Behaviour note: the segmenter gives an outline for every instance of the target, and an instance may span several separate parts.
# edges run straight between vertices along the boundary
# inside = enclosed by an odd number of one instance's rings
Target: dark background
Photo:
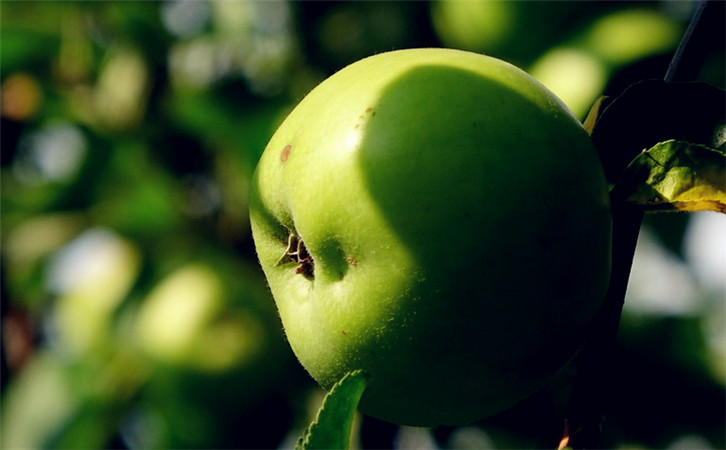
[[[429,46],[461,48],[493,55],[523,67],[552,89],[582,118],[599,94],[616,95],[633,81],[662,77],[696,3],[687,1],[629,2],[357,2],[195,1],[161,2],[0,2],[0,100],[2,148],[2,447],[7,448],[289,448],[316,411],[323,394],[296,362],[286,343],[253,250],[247,215],[247,186],[256,162],[273,130],[300,98],[325,77],[361,57],[392,49]],[[726,393],[726,220],[715,213],[648,215],[641,235],[620,334],[621,356],[605,437],[609,447],[724,448]],[[555,386],[515,409],[473,426],[432,430],[401,428],[363,417],[357,423],[355,443],[364,447],[521,448],[556,446],[563,426],[552,411],[566,400],[566,386]],[[707,56],[695,79],[724,87],[724,38],[721,34],[700,49]]]

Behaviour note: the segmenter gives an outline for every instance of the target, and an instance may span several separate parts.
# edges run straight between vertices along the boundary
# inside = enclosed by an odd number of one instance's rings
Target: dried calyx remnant
[[[308,252],[302,239],[295,232],[289,232],[287,247],[285,252],[275,265],[276,266],[292,262],[299,264],[295,271],[296,274],[301,274],[307,278],[314,278],[314,262],[312,257]]]

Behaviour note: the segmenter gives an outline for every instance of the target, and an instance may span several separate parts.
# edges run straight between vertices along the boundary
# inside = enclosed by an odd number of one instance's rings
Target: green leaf
[[[354,416],[361,396],[368,383],[369,375],[361,370],[347,373],[338,383],[337,382],[326,396],[315,420],[305,431],[298,441],[295,448],[300,450],[309,449],[346,449],[350,447],[350,438]]]
[[[613,188],[613,195],[617,195],[629,202],[642,206],[647,211],[669,210],[692,211],[711,210],[726,214],[726,155],[723,150],[682,141],[670,140],[658,144],[640,154],[626,167],[620,182]]]

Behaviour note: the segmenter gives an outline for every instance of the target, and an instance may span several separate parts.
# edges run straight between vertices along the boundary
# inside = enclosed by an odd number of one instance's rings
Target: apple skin
[[[459,425],[479,420],[506,409],[542,387],[578,350],[587,328],[601,306],[609,279],[611,222],[608,193],[602,169],[590,139],[580,123],[554,95],[523,71],[495,58],[451,49],[408,49],[379,54],[354,63],[322,82],[299,103],[273,135],[257,166],[250,191],[250,219],[258,257],[274,297],[289,343],[303,366],[327,390],[348,371],[363,369],[372,375],[359,407],[362,412],[397,424],[416,426]]]

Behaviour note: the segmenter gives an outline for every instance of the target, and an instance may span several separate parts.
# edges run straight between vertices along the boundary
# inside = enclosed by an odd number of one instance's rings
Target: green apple
[[[417,426],[454,425],[479,420],[505,409],[542,387],[575,353],[586,330],[601,305],[609,278],[611,220],[606,182],[591,140],[579,122],[553,94],[524,72],[501,60],[473,53],[447,49],[410,49],[374,55],[340,70],[309,93],[281,124],[261,157],[252,182],[250,204],[251,222],[256,248],[289,341],[300,362],[323,387],[329,388],[348,371],[363,369],[372,375],[359,407],[362,412],[394,423]]]

